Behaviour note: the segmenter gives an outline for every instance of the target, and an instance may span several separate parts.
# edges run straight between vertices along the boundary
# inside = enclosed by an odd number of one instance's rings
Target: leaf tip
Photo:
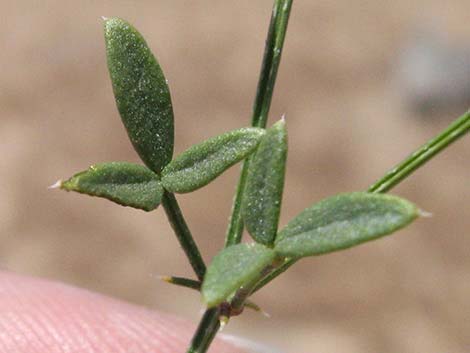
[[[129,25],[126,21],[120,18],[116,17],[109,17],[101,16],[104,25],[106,37],[110,35],[112,30],[115,29],[124,28]]]
[[[58,180],[54,183],[52,185],[48,186],[48,189],[55,189],[62,188],[63,183],[61,179]]]
[[[419,217],[427,218],[431,218],[433,215],[432,213],[421,209],[418,209],[417,212]]]
[[[279,130],[285,130],[286,128],[286,114],[283,114],[279,120],[274,124],[273,123],[273,127],[275,127]]]
[[[262,315],[266,318],[269,319],[271,318],[271,314],[263,310],[260,311],[261,315]]]

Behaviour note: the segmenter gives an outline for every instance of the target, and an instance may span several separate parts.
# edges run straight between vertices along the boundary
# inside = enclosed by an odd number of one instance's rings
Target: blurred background
[[[170,83],[176,119],[176,153],[195,143],[228,130],[248,125],[272,6],[272,0],[206,1],[4,1],[0,1],[0,118],[0,266],[11,271],[58,280],[152,308],[175,313],[196,323],[203,308],[197,293],[160,282],[157,275],[193,276],[161,209],[151,213],[121,207],[101,199],[46,189],[51,184],[99,162],[118,160],[140,162],[128,140],[115,107],[105,61],[101,16],[120,16],[130,21],[142,32],[161,64]],[[289,132],[289,156],[281,226],[310,204],[334,193],[366,189],[369,184],[468,109],[470,100],[470,2],[461,0],[295,1],[270,116],[270,124],[286,113]],[[249,311],[229,324],[225,332],[271,344],[287,353],[470,352],[470,182],[470,138],[466,136],[392,191],[434,214],[391,237],[332,255],[303,260],[255,296],[271,319]],[[177,197],[207,262],[222,247],[239,167],[234,167],[206,188]]]

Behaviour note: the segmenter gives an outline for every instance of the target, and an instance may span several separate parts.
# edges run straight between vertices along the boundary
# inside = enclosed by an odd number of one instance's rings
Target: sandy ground
[[[120,16],[134,23],[149,41],[170,82],[176,118],[176,152],[180,152],[192,144],[219,133],[248,124],[271,6],[271,0],[209,1],[4,1],[0,1],[0,152],[0,265],[9,270],[56,279],[197,321],[202,307],[197,293],[160,283],[157,274],[192,275],[161,209],[149,214],[76,194],[47,190],[47,186],[97,162],[120,160],[138,162],[119,119],[106,70],[101,16]],[[269,320],[252,312],[232,321],[226,331],[277,346],[287,352],[382,353],[461,353],[470,352],[470,259],[469,175],[470,139],[466,137],[394,190],[433,214],[433,218],[423,219],[392,237],[333,255],[305,260],[256,295],[256,301],[273,316]],[[430,25],[456,45],[470,42],[469,1],[341,1],[298,1],[294,5],[286,46],[270,117],[272,123],[286,112],[290,139],[288,169],[281,225],[313,202],[336,192],[363,190],[378,177],[468,108],[468,104],[434,114],[433,120],[410,111],[393,77],[402,47],[419,24]],[[237,166],[210,185],[194,193],[178,197],[207,262],[222,245],[238,170]]]

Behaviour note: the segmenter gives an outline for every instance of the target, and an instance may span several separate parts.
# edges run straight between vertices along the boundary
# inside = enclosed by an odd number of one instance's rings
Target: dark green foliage
[[[242,206],[243,218],[246,228],[255,241],[269,246],[273,244],[277,231],[281,205],[284,182],[287,151],[287,134],[284,120],[281,120],[268,129],[266,134],[261,141],[250,163],[245,193]]]
[[[250,244],[237,244],[224,249],[215,256],[207,270],[202,287],[202,294],[204,302],[210,307],[217,305],[226,299],[240,287],[257,279],[261,276],[263,270],[272,264],[276,257],[275,252],[271,249],[259,244],[252,243]]]
[[[246,157],[254,151],[260,140],[265,133],[265,129],[255,128],[241,128],[209,139],[197,145],[191,147],[180,155],[175,158],[171,163],[166,166],[162,173],[162,182],[165,189],[171,192],[184,193],[193,191],[206,185],[233,165]]]
[[[412,203],[395,196],[362,192],[342,194],[325,199],[305,210],[290,222],[285,228],[280,231],[276,239],[275,250],[281,256],[296,258],[321,254],[348,248],[359,244],[391,233],[411,223],[418,215],[418,209]]]
[[[206,352],[222,321],[241,313],[244,307],[260,308],[248,300],[249,296],[283,272],[302,257],[319,255],[351,247],[391,233],[411,223],[420,213],[412,203],[398,197],[378,194],[389,190],[446,147],[470,131],[470,113],[467,113],[393,169],[370,188],[371,193],[361,192],[337,195],[326,199],[304,210],[283,229],[277,232],[281,206],[287,154],[287,135],[284,120],[279,121],[265,132],[266,124],[284,41],[292,0],[275,0],[253,112],[251,128],[237,129],[191,147],[172,161],[174,133],[173,112],[168,84],[157,61],[141,35],[130,24],[118,18],[106,19],[104,27],[109,70],[118,109],[133,146],[148,167],[122,162],[98,164],[60,184],[62,189],[106,198],[119,204],[149,211],[155,209],[161,202],[178,239],[194,270],[198,280],[172,276],[163,278],[168,282],[202,291],[202,298],[209,308],[201,320],[188,352],[193,353]],[[253,153],[253,157],[244,164],[230,218],[224,249],[216,255],[207,270],[201,255],[181,212],[173,192],[183,193],[195,190],[209,183],[231,166]],[[240,244],[245,226],[257,244]]]
[[[118,18],[105,19],[105,35],[108,66],[118,109],[131,141],[136,151],[147,166],[158,174],[170,161],[173,153],[174,132],[172,103],[167,82],[159,65],[140,33],[127,22]]]
[[[61,183],[60,186],[63,190],[72,191],[105,198],[121,205],[149,211],[154,210],[160,203],[163,193],[163,189],[157,175],[144,166],[134,164],[125,162],[112,162],[93,165],[87,170],[76,174],[71,178]]]

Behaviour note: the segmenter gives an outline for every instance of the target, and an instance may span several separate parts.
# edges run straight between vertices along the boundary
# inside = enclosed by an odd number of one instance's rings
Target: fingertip
[[[25,353],[63,352],[64,350],[73,352],[106,353],[124,352],[151,353],[185,352],[195,329],[195,325],[174,316],[153,311],[81,289],[51,281],[18,275],[6,272],[0,272],[0,329],[2,336],[0,340],[0,353],[20,352]],[[241,353],[242,351],[221,340],[216,340],[211,348],[210,352],[227,353]]]

